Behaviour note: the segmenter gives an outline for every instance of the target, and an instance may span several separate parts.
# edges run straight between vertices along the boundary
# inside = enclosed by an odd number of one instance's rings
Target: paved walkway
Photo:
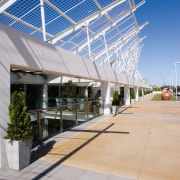
[[[74,180],[125,180],[179,180],[180,178],[180,127],[180,103],[174,102],[150,101],[153,95],[150,95],[133,106],[125,110],[118,116],[103,116],[74,128],[72,130],[56,136],[50,139],[39,147],[33,150],[32,157],[33,162],[26,168],[18,172],[18,171],[9,170],[5,168],[0,170],[0,179],[11,179],[15,178],[22,179],[51,179]],[[40,155],[42,157],[37,160]]]

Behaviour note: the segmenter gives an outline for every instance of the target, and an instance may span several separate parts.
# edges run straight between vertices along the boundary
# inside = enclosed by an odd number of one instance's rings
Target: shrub
[[[130,99],[135,99],[135,93],[133,88],[130,88]]]
[[[14,91],[16,92],[13,92],[11,101],[9,107],[9,111],[10,123],[8,123],[7,132],[7,136],[3,137],[6,139],[10,139],[11,141],[15,140],[19,141],[20,140],[26,140],[30,139],[33,135],[33,128],[30,121],[30,116],[28,112],[27,111],[26,100],[26,96],[24,92],[20,92]]]
[[[142,97],[142,91],[143,90],[139,89],[139,97]]]
[[[115,106],[119,106],[120,104],[119,96],[118,91],[115,91],[113,95],[112,105]]]

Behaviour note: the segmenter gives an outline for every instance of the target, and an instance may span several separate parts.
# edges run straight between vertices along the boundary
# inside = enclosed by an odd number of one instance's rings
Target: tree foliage
[[[130,88],[130,99],[135,99],[135,95],[134,88]]]
[[[139,97],[142,97],[142,91],[143,90],[139,89]]]
[[[120,101],[118,91],[115,91],[113,95],[112,105],[119,106],[120,105]]]
[[[9,111],[10,123],[8,123],[7,132],[7,136],[3,137],[6,139],[10,139],[11,141],[16,140],[26,140],[30,139],[33,135],[33,128],[30,121],[30,116],[28,112],[27,111],[26,100],[26,96],[24,92],[19,92],[15,91],[14,93],[13,91],[11,102],[9,106]]]

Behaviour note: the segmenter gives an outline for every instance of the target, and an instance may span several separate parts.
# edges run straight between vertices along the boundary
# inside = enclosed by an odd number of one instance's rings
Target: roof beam
[[[77,30],[81,27],[87,24],[85,23],[88,22],[89,22],[97,18],[98,17],[102,16],[105,13],[114,7],[124,2],[125,1],[127,0],[120,0],[116,1],[105,7],[100,11],[97,12],[91,15],[79,22],[67,29],[61,32],[52,38],[47,41],[53,44],[55,43],[60,39]]]
[[[132,51],[139,43],[139,41],[138,41],[134,43],[133,44],[132,46],[127,49],[129,50],[127,50],[121,54],[121,57],[125,56],[124,55],[129,53],[129,51]],[[117,52],[117,48],[114,52],[109,55],[109,56],[112,55],[112,54]],[[145,37],[144,37],[140,39],[140,42],[142,42]],[[107,60],[107,57],[103,62],[104,64]]]
[[[42,0],[51,7],[60,14],[73,24],[76,24],[76,22],[74,21],[68,16],[58,8],[50,2],[47,0]]]
[[[101,35],[103,31],[105,32],[111,28],[113,27],[111,26],[115,26],[118,22],[122,20],[129,15],[130,15],[131,11],[132,12],[137,8],[141,6],[144,2],[143,0],[142,2],[137,5],[136,7],[131,10],[130,10],[124,14],[124,15],[117,19],[109,25],[103,29],[101,31],[91,38],[90,37],[90,42],[94,41],[96,39]],[[74,51],[72,52],[75,53],[75,54],[81,50],[83,46],[84,47],[87,46],[88,42],[86,42],[82,44]]]
[[[137,64],[138,60],[137,56],[137,52],[135,53],[132,52],[132,48],[131,50],[129,45],[128,44],[129,43],[124,42],[124,39],[122,39],[123,44],[127,44],[129,51],[131,53],[131,57],[133,58],[135,64]],[[117,58],[111,62],[111,68],[115,69],[114,68],[115,66],[120,63],[118,55]],[[113,21],[109,15],[108,14],[107,12],[105,15],[105,16],[110,22],[111,20],[111,24]],[[101,7],[99,3],[98,4],[97,0],[93,0],[99,9],[101,9]],[[137,21],[136,17],[135,16],[134,12],[132,12],[136,23],[137,27],[139,27]],[[115,27],[118,32],[121,36],[121,37],[123,36],[121,32],[119,30],[115,24]],[[119,45],[117,44],[115,48],[116,48],[115,51],[114,50],[112,54],[117,53],[118,53],[117,46]],[[129,0],[129,3],[132,11],[132,8],[131,1]],[[138,38],[139,39],[138,33],[136,34]],[[134,6],[135,8],[135,3],[133,4]],[[140,43],[139,41],[139,45],[140,47]],[[138,51],[139,53],[139,48]],[[107,58],[108,60],[108,57]],[[135,70],[135,67],[134,68]]]
[[[41,20],[42,24],[43,36],[43,40],[46,41],[46,32],[45,19],[44,5],[44,1],[42,0],[40,0],[40,4],[41,14]]]
[[[124,61],[120,69],[119,68],[119,72],[123,72],[124,70],[127,74],[131,75],[129,74],[130,72],[131,71],[133,70],[133,72],[135,68],[131,66],[133,65],[131,64],[135,65],[137,64],[130,63],[132,64],[129,63],[133,60],[130,60],[133,58],[129,58],[129,54],[130,55],[127,51],[125,52],[124,53],[124,54],[128,54],[128,56],[124,58],[126,58],[126,61]],[[137,43],[139,42],[136,42],[131,48],[131,50],[137,47],[138,47],[139,50],[139,47]],[[127,69],[127,65],[128,67],[128,71],[125,69]],[[118,66],[120,65],[119,63]],[[129,65],[130,64],[130,67]]]
[[[120,38],[118,41],[118,42],[113,43],[109,48],[109,50],[110,50],[115,47],[116,47],[120,40],[121,42],[122,40],[123,44],[122,46],[126,44],[133,36],[134,38],[134,34],[137,34],[147,23],[142,24],[144,25],[139,26],[139,28],[137,28],[130,32],[125,36]],[[104,54],[104,50],[100,52],[95,56],[97,57],[93,57],[94,59],[95,60]]]
[[[35,26],[22,20],[23,19],[18,18],[13,15],[8,13],[8,12],[3,11],[2,14],[12,19],[14,19],[14,20],[27,26],[43,34],[43,31]],[[46,35],[50,36],[48,37],[52,37],[54,36],[46,32]]]
[[[9,7],[18,0],[3,0],[1,1],[0,2],[0,13],[1,13]]]
[[[58,8],[52,4],[52,3],[47,0],[45,0],[43,1],[47,4],[61,15],[69,21],[75,26],[76,24],[77,23],[73,20]],[[86,33],[87,32],[84,28],[80,27],[81,30]],[[95,33],[89,29],[90,32],[94,35],[95,35]],[[104,43],[104,41],[100,38],[98,39]]]
[[[132,47],[121,54],[121,58],[127,57],[124,55],[129,54],[129,51],[131,51],[136,47],[140,48],[139,47],[138,45],[137,47],[137,42],[135,43],[134,44]],[[118,67],[122,61],[118,61],[118,59],[114,60],[113,63],[114,65],[116,62],[116,68],[118,68]],[[137,59],[135,59],[133,58],[136,64],[137,64]],[[131,56],[132,56],[132,55],[131,54]]]

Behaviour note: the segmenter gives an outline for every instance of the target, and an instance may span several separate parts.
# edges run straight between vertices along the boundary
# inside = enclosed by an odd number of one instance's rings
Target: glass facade
[[[90,120],[103,114],[103,101],[98,99],[101,93],[97,86],[93,87],[94,84],[98,84],[91,81],[79,79],[80,78],[70,78],[70,77],[46,75],[46,79],[41,78],[44,76],[31,73],[27,73],[18,71],[18,73],[14,72],[11,75],[11,94],[15,91],[21,91],[25,92],[26,96],[26,100],[32,123],[34,131],[33,134],[33,146],[35,146],[42,141],[56,134],[64,131],[72,127],[82,123]]]
[[[103,114],[104,110],[103,111],[104,106],[102,100],[95,100],[93,101],[89,101],[75,104],[67,105],[60,106],[59,108],[47,108],[49,109],[39,111],[39,110],[30,111],[30,114],[32,122],[34,129],[34,145],[35,145],[40,141],[42,141],[47,138],[57,133],[59,133],[67,129],[95,118]]]
[[[21,91],[25,92],[26,96],[26,101],[28,108],[28,110],[39,109],[43,108],[43,85],[27,84],[12,84],[11,87],[11,94],[15,91]]]

